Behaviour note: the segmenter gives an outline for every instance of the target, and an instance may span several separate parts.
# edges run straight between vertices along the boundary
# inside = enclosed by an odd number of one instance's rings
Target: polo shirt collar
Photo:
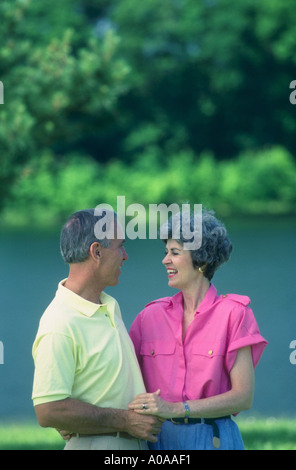
[[[78,311],[85,316],[90,317],[94,315],[100,308],[105,307],[112,316],[114,316],[115,306],[115,302],[113,298],[104,292],[101,293],[100,298],[103,303],[101,304],[94,303],[85,299],[64,286],[67,279],[63,279],[58,285],[58,289],[56,295],[69,304]]]

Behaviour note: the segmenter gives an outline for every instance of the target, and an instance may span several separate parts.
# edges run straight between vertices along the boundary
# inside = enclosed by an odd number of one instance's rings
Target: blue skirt
[[[213,444],[213,428],[211,425],[202,423],[200,424],[174,424],[170,421],[165,421],[162,427],[161,433],[158,436],[158,442],[154,444],[148,443],[150,450],[216,450]],[[244,444],[240,432],[236,423],[230,419],[216,419],[216,423],[219,429],[220,437],[220,445],[219,450],[244,450]]]

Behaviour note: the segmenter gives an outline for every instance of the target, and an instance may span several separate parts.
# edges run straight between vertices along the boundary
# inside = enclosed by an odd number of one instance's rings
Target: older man
[[[140,415],[128,409],[128,405],[137,394],[145,391],[144,385],[133,347],[121,318],[119,306],[115,299],[105,293],[104,288],[118,284],[122,264],[128,257],[124,247],[124,240],[118,224],[113,238],[107,232],[105,238],[97,239],[94,232],[99,219],[93,209],[76,212],[71,216],[62,229],[61,238],[61,252],[64,259],[69,265],[69,275],[67,279],[60,282],[55,297],[42,316],[33,348],[35,371],[32,397],[38,421],[41,426],[67,430],[76,434],[66,445],[65,449],[89,449],[132,450],[147,449],[146,441],[156,442],[162,423],[156,417]]]

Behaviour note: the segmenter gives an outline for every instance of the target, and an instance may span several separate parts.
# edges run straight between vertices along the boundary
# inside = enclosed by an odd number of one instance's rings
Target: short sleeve
[[[35,406],[40,404],[65,399],[71,396],[72,389],[75,373],[75,359],[73,351],[73,346],[71,338],[61,334],[47,334],[36,340],[33,346],[33,356],[35,364],[35,369],[32,398]]]
[[[141,358],[140,354],[141,344],[141,314],[139,314],[133,322],[129,332],[130,337],[133,343],[138,361],[140,363]]]
[[[251,346],[254,369],[256,367],[267,344],[267,341],[261,336],[258,325],[251,308],[242,306],[241,308],[234,309],[230,318],[230,323],[228,333],[228,346],[225,359],[227,372],[230,373],[230,372],[235,362],[238,350],[247,346]]]

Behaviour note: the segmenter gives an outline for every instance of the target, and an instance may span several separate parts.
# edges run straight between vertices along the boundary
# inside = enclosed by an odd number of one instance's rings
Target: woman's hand
[[[173,416],[172,411],[173,403],[168,402],[164,400],[160,397],[160,390],[155,391],[157,392],[151,393],[146,393],[137,395],[133,401],[129,404],[129,408],[135,412],[141,414],[149,414],[157,416],[163,418],[164,420],[169,419]]]

